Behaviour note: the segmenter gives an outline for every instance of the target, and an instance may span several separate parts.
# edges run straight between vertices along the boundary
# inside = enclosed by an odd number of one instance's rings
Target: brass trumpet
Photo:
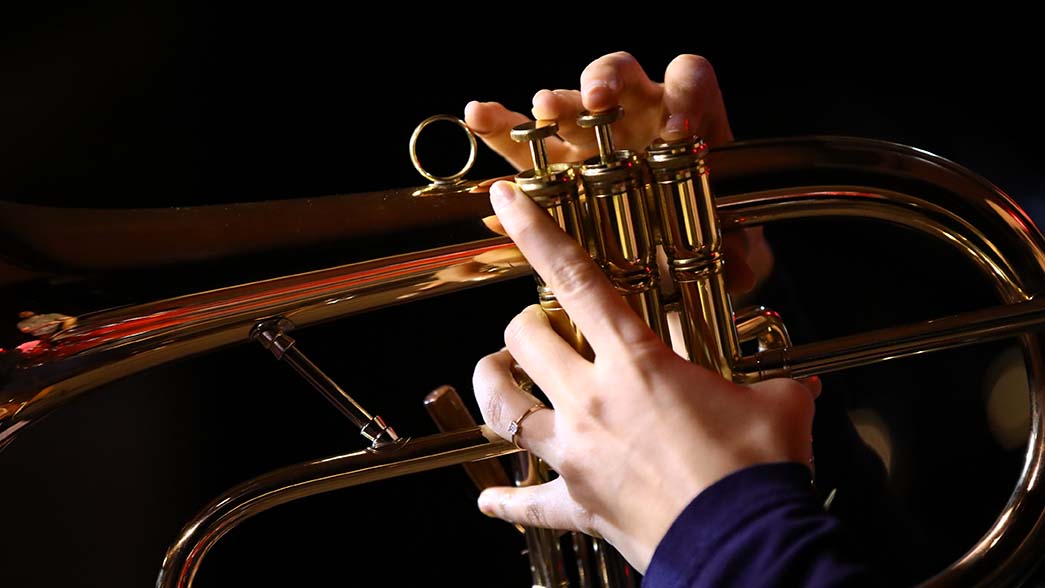
[[[809,376],[990,340],[1019,336],[1027,363],[1031,424],[1023,470],[1008,502],[992,526],[962,556],[921,585],[927,587],[1017,586],[1041,560],[1045,497],[1042,487],[1042,343],[1032,331],[1045,321],[1045,304],[1036,296],[1045,286],[1045,240],[1024,212],[1001,191],[963,167],[920,150],[878,141],[832,137],[743,142],[708,151],[698,142],[655,145],[646,155],[617,152],[607,131],[613,117],[598,113],[588,122],[599,130],[600,160],[556,167],[541,158],[539,126],[519,131],[534,143],[534,172],[517,178],[567,229],[617,274],[610,277],[635,310],[660,330],[667,312],[679,315],[692,358],[740,382],[775,376]],[[287,332],[351,315],[532,275],[506,239],[487,235],[478,220],[491,214],[486,183],[436,177],[425,187],[316,199],[308,203],[274,202],[192,210],[126,212],[129,225],[160,227],[151,239],[176,238],[179,227],[206,222],[237,224],[292,213],[317,223],[308,238],[358,239],[401,231],[438,228],[437,245],[344,265],[75,316],[55,311],[23,317],[24,342],[0,352],[0,448],[9,445],[24,428],[83,393],[113,380],[179,359],[253,341],[289,363],[355,424],[370,446],[362,451],[293,465],[247,481],[214,500],[189,523],[167,552],[156,586],[189,586],[213,544],[248,518],[298,498],[423,471],[509,455],[520,450],[483,426],[418,438],[401,437],[386,420],[366,410],[302,354]],[[982,272],[997,293],[999,304],[976,311],[819,342],[790,345],[775,313],[758,307],[735,311],[722,283],[718,231],[809,217],[857,217],[884,221],[942,240]],[[0,211],[17,237],[42,256],[61,257],[62,240],[46,237],[46,219],[64,212],[4,203]],[[657,244],[665,248],[677,283],[674,297],[662,297],[651,259]],[[135,264],[147,261],[147,250],[98,253],[87,265]],[[272,234],[254,228],[255,241],[245,247],[264,249]],[[542,302],[550,313],[558,312],[553,293],[541,290]],[[88,234],[97,218],[81,212],[78,228]],[[207,254],[188,245],[178,255],[193,257]],[[548,189],[552,184],[578,190],[573,195]],[[585,221],[573,208],[596,209]],[[12,271],[2,282],[16,285],[21,278]],[[757,341],[757,350],[744,352],[746,340]],[[37,232],[16,233],[27,221]],[[589,174],[590,183],[576,183],[576,175]],[[564,319],[562,334],[576,337]],[[849,172],[855,181],[838,181]]]

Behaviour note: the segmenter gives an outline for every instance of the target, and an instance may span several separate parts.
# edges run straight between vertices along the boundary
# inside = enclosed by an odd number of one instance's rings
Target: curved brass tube
[[[186,526],[178,540],[168,550],[156,583],[156,588],[189,587],[203,558],[219,539],[246,519],[281,504],[316,494],[472,461],[497,457],[521,451],[518,447],[499,437],[485,425],[477,428],[434,435],[382,448],[322,459],[274,470],[231,489],[205,507],[199,516]]]
[[[878,219],[934,236],[951,244],[993,282],[1003,306],[945,319],[795,347],[785,354],[773,349],[742,359],[737,367],[750,380],[782,373],[807,375],[1011,335],[1045,324],[1045,302],[1036,297],[1045,285],[1045,240],[1018,206],[991,184],[959,166],[925,152],[893,144],[855,139],[811,138],[734,144],[712,152],[713,179],[723,228],[750,226],[798,217],[849,216]],[[285,315],[300,327],[379,307],[528,274],[526,264],[512,258],[505,239],[490,239],[244,285],[81,317],[75,326],[25,349],[0,352],[12,366],[0,397],[0,445],[10,442],[19,430],[75,396],[108,381],[164,362],[245,341],[252,326],[262,319]],[[288,500],[366,481],[508,453],[516,449],[481,429],[408,441],[388,451],[363,452],[285,468],[243,484],[219,499],[187,526],[165,561],[157,586],[188,586],[210,544],[245,518]],[[1043,424],[1042,342],[1037,335],[1022,335],[1030,382],[1031,428],[1024,467],[1010,500],[992,527],[964,556],[922,586],[1013,586],[1041,559],[1045,513],[1045,492],[1042,488]],[[809,181],[801,186],[781,189],[782,180],[801,172]],[[486,198],[483,189],[468,189],[445,198]],[[858,183],[838,181],[847,174],[856,174]],[[424,199],[445,197],[429,191]]]

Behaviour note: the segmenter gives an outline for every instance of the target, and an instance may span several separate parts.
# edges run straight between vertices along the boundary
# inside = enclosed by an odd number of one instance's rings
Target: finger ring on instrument
[[[508,432],[511,436],[511,442],[517,446],[519,446],[516,439],[519,433],[522,422],[530,415],[539,410],[547,408],[547,406],[540,402],[537,402],[519,417],[511,422],[508,427]]]

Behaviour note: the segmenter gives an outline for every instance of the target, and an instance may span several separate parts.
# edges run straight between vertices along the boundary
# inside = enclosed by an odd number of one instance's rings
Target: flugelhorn
[[[277,218],[289,210],[316,221],[316,232],[286,238],[363,237],[422,227],[466,227],[455,233],[440,231],[439,240],[452,234],[459,242],[308,272],[85,314],[43,308],[21,319],[24,341],[2,351],[3,387],[0,396],[0,445],[7,446],[26,427],[72,399],[107,382],[178,359],[254,340],[293,366],[337,404],[367,438],[368,449],[279,469],[247,482],[215,500],[187,525],[167,554],[157,586],[188,586],[213,543],[246,519],[286,502],[323,492],[422,471],[510,454],[519,450],[484,427],[414,438],[357,403],[299,351],[287,332],[363,312],[530,275],[529,269],[502,237],[484,237],[477,220],[490,214],[485,183],[439,178],[431,186],[310,201],[307,209],[283,202],[177,211],[136,211],[127,213],[129,223],[158,227],[152,240],[177,239],[178,227],[208,220],[232,228],[244,218]],[[760,336],[758,351],[743,353],[733,341],[698,347],[740,382],[789,373],[793,377],[818,374],[984,341],[1020,335],[1027,361],[1031,422],[1024,468],[1007,504],[991,528],[954,562],[924,582],[924,586],[1001,586],[1019,584],[1040,560],[1045,499],[1041,485],[1042,438],[1041,341],[1031,331],[1045,321],[1045,306],[1036,296],[1045,285],[1045,241],[1025,213],[1001,191],[964,168],[923,151],[878,141],[816,137],[732,144],[706,153],[696,144],[676,155],[691,161],[682,167],[692,188],[705,183],[707,191],[686,188],[689,199],[715,194],[713,211],[724,229],[742,228],[804,217],[856,217],[880,220],[941,239],[981,271],[997,293],[1000,304],[972,312],[815,343],[783,346],[774,313],[767,311],[734,312],[715,283],[697,289],[696,297],[708,296],[712,329]],[[47,237],[47,219],[67,212],[4,204],[9,237],[40,258],[69,259],[61,239]],[[101,251],[81,262],[94,266],[147,262],[147,246],[134,251]],[[610,182],[629,185],[629,206],[651,194],[655,165],[649,176]],[[646,294],[656,290],[644,282],[634,290],[636,309],[656,309]],[[587,167],[598,176],[600,164],[616,174],[612,148],[603,140],[605,160]],[[74,227],[88,235],[97,219],[83,212]],[[323,221],[335,216],[349,221],[359,233],[350,236],[342,224]],[[627,154],[626,166],[657,156]],[[274,236],[257,230],[255,248]],[[10,285],[27,279],[13,272],[3,280]],[[189,245],[179,255],[206,255]],[[585,191],[586,207],[601,194]],[[630,273],[618,288],[635,284]],[[738,314],[753,321],[738,324]],[[848,171],[853,181],[839,181]]]

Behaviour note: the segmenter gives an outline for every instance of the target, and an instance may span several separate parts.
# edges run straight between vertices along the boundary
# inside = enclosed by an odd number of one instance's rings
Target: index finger
[[[534,269],[554,291],[560,303],[588,340],[597,356],[632,351],[638,346],[662,343],[645,323],[631,310],[585,251],[553,222],[551,217],[511,182],[499,181],[490,188],[491,203],[502,225]]]

